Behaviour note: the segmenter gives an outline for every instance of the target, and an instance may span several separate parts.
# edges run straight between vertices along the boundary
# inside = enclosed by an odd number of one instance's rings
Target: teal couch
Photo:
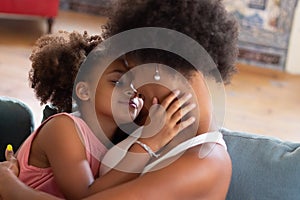
[[[228,150],[232,160],[232,178],[229,190],[227,196],[227,200],[300,200],[300,144],[281,140],[276,138],[253,134],[222,129],[223,135],[228,147]]]
[[[11,144],[16,151],[25,139],[31,134],[34,129],[34,120],[32,112],[29,106],[20,100],[12,97],[0,96],[0,162],[6,159],[4,154],[7,144]]]

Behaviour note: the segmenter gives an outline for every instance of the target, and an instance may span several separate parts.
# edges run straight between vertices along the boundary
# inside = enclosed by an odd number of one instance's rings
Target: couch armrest
[[[15,152],[27,137],[33,132],[34,128],[34,121],[32,112],[28,106],[20,100],[10,97],[0,96],[0,161],[6,160],[4,154],[7,144],[12,144]]]
[[[232,160],[232,178],[227,197],[227,200],[236,200],[238,199],[247,200],[251,199],[256,200],[272,200],[276,199],[285,200],[300,199],[300,144],[281,140],[276,138],[254,134],[234,131],[223,129],[222,131],[225,140],[228,147],[228,151]]]

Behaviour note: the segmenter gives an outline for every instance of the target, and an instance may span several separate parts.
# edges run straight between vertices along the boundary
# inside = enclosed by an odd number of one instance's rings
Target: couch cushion
[[[4,154],[7,144],[12,144],[15,151],[17,150],[22,143],[31,133],[34,129],[34,122],[33,115],[29,107],[21,101],[12,97],[8,97],[0,96],[0,161],[3,161],[5,159]]]
[[[228,147],[228,151],[232,160],[232,179],[226,200],[285,200],[289,200],[300,199],[300,144],[280,140],[276,138],[254,134],[234,131],[231,131],[227,129],[221,129]]]

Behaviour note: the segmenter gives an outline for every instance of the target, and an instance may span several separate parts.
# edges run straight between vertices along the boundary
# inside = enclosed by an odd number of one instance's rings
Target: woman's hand
[[[19,175],[19,167],[18,162],[15,156],[14,157],[14,152],[12,147],[11,145],[7,145],[7,147],[5,153],[6,161],[0,162],[0,165],[1,167],[10,169],[13,174],[17,176]]]
[[[0,162],[0,199],[2,200],[6,199],[10,199],[10,194],[14,193],[16,183],[19,181],[17,177],[19,173],[19,167],[17,159],[15,158],[13,150],[11,145],[8,145],[5,152],[6,161],[2,162]]]
[[[13,188],[14,182],[17,182],[18,180],[19,179],[15,176],[13,171],[5,164],[2,163],[4,163],[3,161],[0,165],[0,198],[1,200],[8,199],[8,195],[12,194],[14,190]],[[7,162],[6,160],[5,162]]]
[[[8,169],[7,165],[2,164],[4,163],[3,161],[0,165],[0,200],[16,200],[20,199],[43,200],[58,200],[60,199],[47,193],[41,192],[33,189],[29,187],[19,180],[17,176],[15,176],[15,172],[13,172],[9,167]],[[10,161],[5,161],[5,162],[9,162]]]
[[[164,146],[174,138],[181,131],[189,126],[194,123],[196,117],[190,117],[184,121],[183,118],[197,106],[193,103],[187,103],[192,96],[191,94],[185,94],[179,97],[181,91],[177,90],[175,92],[171,92],[171,94],[164,99],[161,104],[158,104],[158,99],[154,97],[152,106],[149,112],[150,123],[143,128],[142,136],[139,141],[147,145],[155,152]]]

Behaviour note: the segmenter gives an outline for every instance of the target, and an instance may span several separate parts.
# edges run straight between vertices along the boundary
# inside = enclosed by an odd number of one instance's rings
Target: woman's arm
[[[53,196],[43,192],[40,192],[29,187],[19,180],[15,175],[7,166],[1,165],[0,166],[0,199],[4,200],[19,199],[43,200],[57,200],[61,199],[54,196]]]

